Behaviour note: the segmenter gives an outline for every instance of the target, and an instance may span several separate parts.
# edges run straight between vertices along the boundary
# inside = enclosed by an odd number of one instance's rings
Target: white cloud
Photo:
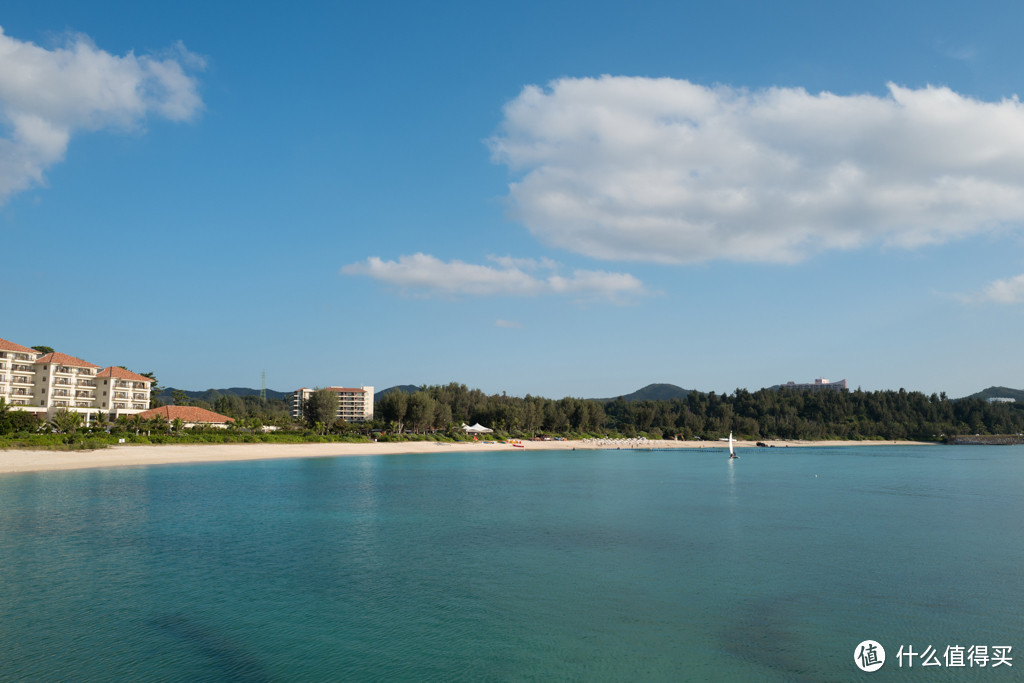
[[[549,294],[576,295],[583,298],[617,301],[647,294],[643,283],[630,274],[575,269],[570,277],[557,274],[558,264],[547,260],[517,259],[506,257],[491,257],[497,266],[471,264],[456,260],[446,262],[428,254],[418,253],[410,256],[400,256],[397,261],[385,261],[378,257],[370,257],[366,261],[344,266],[341,270],[343,274],[368,276],[374,279],[397,287],[404,291],[423,295],[534,296]]]
[[[42,183],[45,170],[63,159],[71,136],[78,131],[110,128],[132,129],[140,125],[147,115],[153,114],[176,121],[190,120],[202,107],[196,80],[189,72],[203,67],[202,60],[179,44],[163,56],[112,55],[98,48],[84,34],[69,35],[63,46],[50,50],[9,37],[0,29],[0,132],[0,204],[17,192]]]
[[[517,329],[522,328],[522,324],[514,321],[510,321],[502,319],[498,319],[494,322],[496,327],[513,329]]]
[[[974,297],[968,297],[968,301],[992,302],[1002,304],[1013,304],[1024,303],[1024,274],[1009,278],[995,281],[989,284],[981,294]]]
[[[1021,224],[1024,216],[1024,107],[1016,98],[985,103],[940,87],[912,89],[890,84],[888,96],[811,94],[801,89],[777,88],[752,91],[723,86],[707,87],[680,80],[604,76],[596,79],[560,79],[544,89],[531,85],[506,106],[501,132],[489,141],[495,162],[506,164],[519,178],[509,186],[512,214],[544,243],[600,259],[680,263],[719,260],[795,262],[826,249],[848,249],[878,244],[912,248]]]

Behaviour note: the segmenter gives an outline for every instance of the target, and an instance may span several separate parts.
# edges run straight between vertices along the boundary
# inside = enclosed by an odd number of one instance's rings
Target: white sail
[[[729,448],[730,456],[734,456],[733,441],[733,436],[732,432],[730,432],[729,437]]]

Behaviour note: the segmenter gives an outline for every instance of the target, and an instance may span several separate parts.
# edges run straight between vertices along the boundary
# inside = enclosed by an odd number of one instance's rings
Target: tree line
[[[337,419],[337,395],[327,390],[317,390],[304,407],[304,424],[291,419],[286,401],[247,396],[219,395],[211,402],[174,397],[182,405],[197,405],[237,419],[234,429],[254,430],[272,424],[286,431],[328,436],[371,436],[375,434],[438,434],[454,438],[464,437],[462,424],[480,423],[507,437],[528,438],[542,435],[593,436],[611,435],[716,440],[732,431],[738,438],[753,440],[793,439],[814,440],[910,439],[934,440],[967,435],[1017,434],[1024,432],[1024,403],[991,403],[979,398],[950,399],[944,394],[899,391],[814,392],[790,389],[735,390],[732,394],[694,391],[680,399],[628,401],[621,397],[608,401],[573,398],[552,399],[534,396],[489,395],[457,383],[423,387],[410,393],[394,389],[376,402],[373,422],[352,425]],[[0,398],[0,435],[37,431],[45,423],[39,417],[4,404]],[[137,416],[122,416],[111,423],[101,414],[92,423],[91,430],[176,431],[174,424],[143,424]],[[57,433],[70,433],[82,425],[63,422],[82,418],[74,413],[48,425]]]
[[[425,386],[412,393],[392,390],[376,403],[375,416],[382,427],[401,433],[407,430],[416,433],[451,431],[476,422],[513,436],[529,437],[541,434],[615,434],[653,438],[717,439],[731,431],[745,439],[836,439],[935,440],[963,434],[1003,434],[1024,432],[1024,405],[988,402],[981,399],[949,399],[944,393],[927,395],[912,391],[812,391],[789,389],[736,390],[730,394],[691,392],[684,398],[654,401],[627,401],[620,397],[608,402],[568,397],[556,400],[528,395],[524,398],[488,394],[453,382],[447,385]]]

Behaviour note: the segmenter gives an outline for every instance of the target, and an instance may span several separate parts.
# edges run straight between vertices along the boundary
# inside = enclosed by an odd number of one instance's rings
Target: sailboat
[[[733,444],[733,435],[730,431],[729,438],[729,447],[730,459],[737,459],[740,457],[735,454]]]

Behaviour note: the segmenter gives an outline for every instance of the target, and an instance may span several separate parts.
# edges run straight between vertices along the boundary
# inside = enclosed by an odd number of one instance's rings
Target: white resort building
[[[42,353],[34,349],[0,338],[0,397],[14,408],[48,416],[61,409],[82,413],[87,416],[100,412],[110,415],[111,419],[123,414],[135,414],[149,409],[152,379],[119,367],[102,368],[87,361],[62,353]]]
[[[844,392],[848,390],[847,381],[846,379],[834,382],[823,378],[815,379],[813,383],[796,383],[789,381],[780,388],[813,391],[827,391]]]
[[[373,420],[374,400],[374,386],[362,386],[358,388],[330,387],[325,388],[337,394],[339,401],[337,417],[351,423],[356,422],[364,422]],[[300,421],[303,417],[303,406],[315,390],[303,387],[292,393],[290,403],[290,412],[293,419]]]

